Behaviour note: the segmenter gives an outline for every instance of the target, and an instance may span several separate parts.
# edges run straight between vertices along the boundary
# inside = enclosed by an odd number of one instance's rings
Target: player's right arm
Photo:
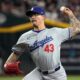
[[[6,64],[16,62],[19,56],[20,55],[18,55],[14,52],[12,52],[11,55],[10,55],[5,63]]]
[[[12,47],[12,51],[13,51],[9,57],[8,58],[5,64],[4,63],[4,67],[5,71],[10,72],[20,72],[19,67],[19,65],[20,61],[17,61],[20,55],[21,55],[26,51],[28,54],[30,51],[30,49],[29,44],[25,43],[20,43],[18,44],[17,44]]]
[[[24,44],[26,40],[25,41],[26,37],[26,34],[22,34],[15,45],[12,47],[12,51],[11,55],[10,55],[5,63],[5,64],[10,63],[16,62],[20,55],[24,52],[25,48],[25,45]]]
[[[18,44],[14,45],[12,48],[12,52],[6,61],[4,65],[4,71],[7,72],[12,72],[10,73],[16,72],[20,72],[19,68],[18,67],[18,66],[20,62],[21,61],[18,61],[19,56],[24,52],[21,51],[25,50],[22,48],[24,48],[22,44],[19,44],[23,42],[20,42],[24,40],[25,39],[21,36],[18,41]]]
[[[19,62],[18,60],[19,56],[23,54],[24,52],[29,53],[30,51],[29,45],[26,40],[26,39],[25,35],[26,37],[25,33],[23,36],[22,34],[20,38],[19,38],[17,43],[15,43],[17,44],[12,47],[12,52],[5,63],[4,66],[5,71],[10,72],[18,72],[16,73],[21,72],[18,67],[19,67],[20,60]]]
[[[22,72],[19,68],[20,61],[17,61],[17,60],[19,56],[20,55],[18,55],[13,52],[12,52],[10,56],[8,58],[4,65],[4,69],[5,73],[14,74],[12,73],[17,74],[19,73],[20,75]]]

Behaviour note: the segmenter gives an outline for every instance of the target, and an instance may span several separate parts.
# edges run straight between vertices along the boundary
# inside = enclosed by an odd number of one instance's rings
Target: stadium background
[[[10,77],[9,75],[4,72],[3,66],[6,60],[11,53],[11,48],[16,42],[21,34],[28,30],[32,29],[32,25],[27,17],[26,18],[25,12],[34,5],[36,5],[41,6],[45,8],[46,12],[47,20],[46,18],[45,23],[48,28],[55,27],[60,27],[64,28],[69,26],[69,20],[67,16],[62,15],[59,11],[60,6],[64,5],[70,7],[68,8],[72,9],[77,18],[80,20],[80,0],[0,0],[0,76],[0,80],[5,80],[4,76],[5,76],[7,80],[9,80],[9,78],[15,80],[19,80],[25,75],[32,70],[35,66],[29,54],[24,53],[19,59],[20,60],[22,64],[20,66],[21,70],[25,73],[20,77],[19,75],[18,78],[14,77]],[[75,75],[73,78],[73,76],[69,76],[69,79],[71,80],[80,79],[79,74],[80,76],[80,34],[79,34],[73,38],[69,40],[64,42],[61,47],[61,60],[63,65],[66,70],[68,75]],[[77,76],[78,74],[78,79],[77,79],[76,74]],[[16,77],[16,74],[14,74],[15,75]],[[7,75],[9,76],[6,76]]]

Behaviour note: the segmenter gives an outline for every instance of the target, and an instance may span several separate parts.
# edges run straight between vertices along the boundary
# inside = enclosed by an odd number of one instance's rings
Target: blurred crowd
[[[0,0],[0,11],[6,13],[12,13],[12,14],[17,16],[20,17],[25,16],[25,14],[26,10],[27,10],[33,6],[35,5],[36,7],[36,5],[44,7],[46,11],[46,15],[49,19],[62,21],[67,22],[70,20],[65,16],[62,16],[61,12],[60,14],[59,11],[60,6],[65,5],[63,6],[67,6],[71,9],[72,9],[77,18],[80,19],[80,14],[79,16],[80,10],[80,0]],[[1,14],[0,16],[1,18]]]

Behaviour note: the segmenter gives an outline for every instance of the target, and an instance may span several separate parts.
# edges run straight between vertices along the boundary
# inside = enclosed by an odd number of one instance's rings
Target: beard
[[[39,27],[35,24],[33,24],[34,28],[38,28]]]

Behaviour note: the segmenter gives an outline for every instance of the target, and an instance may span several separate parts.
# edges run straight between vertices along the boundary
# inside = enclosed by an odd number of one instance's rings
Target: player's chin
[[[33,23],[33,26],[37,28],[38,28],[38,25],[35,23]]]

